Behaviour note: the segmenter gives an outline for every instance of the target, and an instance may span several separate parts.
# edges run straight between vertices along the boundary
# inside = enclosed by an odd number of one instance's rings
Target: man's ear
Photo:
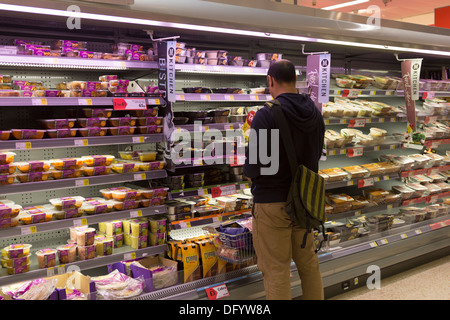
[[[267,85],[269,88],[273,86],[273,79],[272,77],[268,75],[267,78]]]

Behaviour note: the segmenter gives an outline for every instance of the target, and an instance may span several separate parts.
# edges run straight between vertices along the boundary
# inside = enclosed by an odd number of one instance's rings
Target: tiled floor
[[[381,289],[368,290],[365,286],[346,293],[334,297],[329,300],[450,300],[450,256],[445,257],[417,267],[387,278],[381,280]]]

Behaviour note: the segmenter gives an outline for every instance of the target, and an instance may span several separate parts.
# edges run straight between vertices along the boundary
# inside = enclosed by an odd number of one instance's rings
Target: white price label
[[[30,227],[25,227],[21,228],[21,235],[26,235],[33,234],[37,232],[37,228],[36,226],[32,226]]]
[[[83,219],[77,219],[73,221],[73,226],[75,227],[87,225],[87,219],[85,218]]]
[[[89,106],[93,104],[92,99],[78,99],[78,104],[84,106],[90,105]]]
[[[78,187],[89,186],[89,179],[83,179],[79,180],[75,180],[75,186]]]
[[[234,101],[234,96],[232,95],[226,95],[224,96],[225,100],[230,101]]]
[[[55,267],[49,267],[51,268],[47,268],[46,273],[47,273],[47,277],[51,277],[55,275],[54,268]]]
[[[63,263],[61,266],[60,264],[57,268],[57,271],[58,275],[61,275],[66,273],[65,266]]]
[[[250,100],[255,101],[259,101],[259,96],[257,95],[250,95]]]
[[[19,150],[30,149],[31,149],[32,145],[31,146],[31,142],[18,142],[16,143],[15,144],[15,149]]]
[[[142,217],[142,210],[137,210],[135,211],[131,211],[130,214],[130,218],[133,218]]]
[[[78,140],[74,140],[74,145],[77,146],[88,146],[89,144],[89,143],[88,139],[76,139]]]
[[[404,233],[399,236],[403,239],[406,239],[408,237],[407,234]]]
[[[211,96],[209,95],[200,95],[200,99],[203,101],[209,101],[211,100]]]
[[[144,173],[140,173],[142,174],[134,174],[134,180],[137,181],[142,180],[146,180],[146,174]]]
[[[132,137],[132,143],[144,143],[145,141],[145,137],[141,136],[137,137]]]
[[[43,98],[38,98],[40,99],[34,98],[33,98],[31,102],[33,106],[34,105],[47,105],[47,99]]]
[[[124,259],[125,261],[129,260],[133,260],[136,259],[136,253],[134,252],[130,252],[132,253],[125,253],[124,255]]]

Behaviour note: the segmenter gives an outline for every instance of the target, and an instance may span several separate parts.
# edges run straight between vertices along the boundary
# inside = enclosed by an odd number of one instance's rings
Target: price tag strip
[[[213,287],[207,288],[205,290],[209,300],[217,300],[225,297],[230,296],[229,292],[227,288],[226,284],[221,284]]]

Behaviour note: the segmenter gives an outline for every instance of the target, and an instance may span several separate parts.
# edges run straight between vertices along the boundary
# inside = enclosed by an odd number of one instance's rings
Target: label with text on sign
[[[349,127],[351,128],[356,127],[365,127],[366,121],[365,117],[360,119],[351,119],[349,122],[348,128]]]
[[[352,148],[348,149],[347,153],[348,157],[356,157],[363,156],[364,150],[364,148],[360,147],[362,148]]]
[[[211,194],[213,198],[229,195],[235,194],[237,193],[236,186],[237,185],[226,185],[228,186],[223,186],[215,187],[211,188]]]
[[[144,98],[114,98],[113,101],[114,110],[146,110],[147,108],[146,99]]]
[[[221,284],[221,285],[216,286],[209,288],[208,288],[205,290],[207,294],[209,300],[215,300],[220,299],[226,297],[230,295],[228,290],[225,284]]]

